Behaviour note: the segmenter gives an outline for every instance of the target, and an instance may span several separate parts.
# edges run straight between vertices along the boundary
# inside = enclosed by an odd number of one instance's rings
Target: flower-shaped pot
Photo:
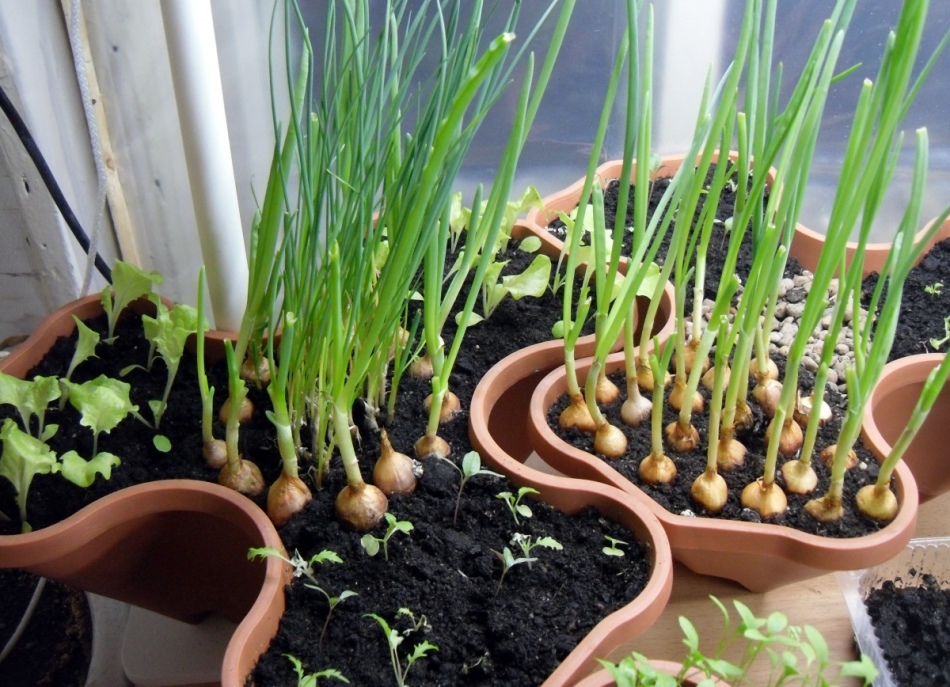
[[[607,485],[584,480],[574,480],[538,471],[523,464],[532,450],[525,433],[528,399],[538,378],[554,365],[563,357],[563,347],[557,342],[546,342],[524,349],[535,354],[528,366],[521,363],[523,351],[502,360],[485,375],[475,390],[471,403],[469,432],[472,443],[488,466],[503,473],[516,485],[536,488],[544,501],[569,514],[593,506],[606,517],[627,527],[642,541],[647,542],[652,553],[653,573],[644,591],[627,605],[603,619],[565,659],[544,683],[544,687],[570,686],[597,668],[596,658],[610,657],[617,660],[631,651],[630,641],[648,628],[661,614],[668,600],[672,586],[672,561],[666,537],[657,519],[645,509],[629,500],[618,490]]]
[[[524,439],[546,463],[568,476],[608,483],[624,491],[630,499],[644,504],[656,515],[666,530],[675,558],[695,572],[735,580],[751,591],[762,592],[832,571],[858,569],[882,562],[897,554],[912,536],[916,521],[918,500],[916,484],[906,467],[900,465],[895,472],[895,488],[900,505],[898,516],[886,527],[875,533],[852,539],[830,539],[775,525],[683,516],[668,512],[603,460],[563,441],[548,425],[547,411],[567,389],[564,371],[561,366],[538,380],[531,398],[528,437]],[[624,361],[621,353],[608,356],[606,370],[608,374],[623,369]],[[590,359],[577,362],[579,380],[585,377],[590,365]],[[522,364],[532,367],[531,359]]]
[[[944,359],[943,353],[910,356],[893,361],[886,365],[879,381],[871,393],[869,410],[865,415],[862,425],[862,434],[866,444],[879,460],[883,460],[890,454],[891,448],[907,424],[927,377]],[[927,417],[902,459],[916,480],[921,504],[950,490],[950,459],[946,455],[946,428],[950,423],[950,388],[944,387]]]
[[[0,536],[0,566],[20,568],[71,586],[148,609],[179,620],[195,622],[214,612],[240,624],[229,642],[222,671],[222,684],[241,686],[274,634],[284,607],[284,588],[291,570],[276,558],[270,558],[264,563],[247,560],[249,547],[283,548],[278,534],[264,512],[249,499],[220,485],[191,480],[162,480],[122,489],[96,501],[61,522],[30,533]],[[98,296],[90,296],[66,305],[46,318],[28,340],[19,346],[0,366],[4,372],[22,377],[44,357],[58,337],[71,334],[74,328],[73,315],[84,320],[103,313]],[[155,308],[144,299],[129,306],[140,313]]]

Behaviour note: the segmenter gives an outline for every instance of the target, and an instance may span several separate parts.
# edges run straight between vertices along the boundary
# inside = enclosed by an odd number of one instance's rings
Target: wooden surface
[[[705,640],[702,645],[706,653],[713,649],[722,629],[722,614],[707,597],[714,594],[731,609],[731,599],[737,599],[748,605],[760,618],[775,610],[787,614],[791,625],[809,624],[817,628],[829,643],[831,657],[840,661],[856,658],[849,615],[834,573],[762,594],[754,594],[731,582],[696,574],[676,563],[672,597],[667,609],[654,626],[630,645],[631,650],[639,651],[651,658],[677,660],[683,657],[682,633],[677,618],[682,615],[689,618]],[[915,537],[950,535],[950,492],[921,507]],[[754,665],[746,685],[767,684],[768,662],[763,659]]]

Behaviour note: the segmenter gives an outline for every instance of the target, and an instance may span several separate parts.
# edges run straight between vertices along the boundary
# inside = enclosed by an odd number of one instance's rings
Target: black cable
[[[2,87],[0,87],[0,108],[7,117],[24,147],[34,163],[53,200],[58,208],[72,233],[88,256],[90,249],[90,240],[72,211],[57,182],[29,130],[25,123]],[[95,258],[95,265],[99,272],[108,282],[112,283],[111,269],[98,253]]]

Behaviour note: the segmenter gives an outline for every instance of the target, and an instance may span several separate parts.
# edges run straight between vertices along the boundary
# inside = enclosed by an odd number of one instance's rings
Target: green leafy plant
[[[516,532],[509,543],[513,546],[517,545],[522,552],[522,557],[516,557],[509,547],[504,547],[501,552],[495,552],[502,563],[502,570],[496,590],[496,596],[501,588],[506,575],[515,566],[525,564],[530,568],[532,563],[536,561],[538,557],[530,555],[533,549],[540,547],[555,550],[562,550],[563,546],[553,538],[545,536],[535,537]]]
[[[331,668],[326,669],[313,673],[307,674],[300,660],[293,656],[288,654],[283,654],[292,664],[298,679],[297,687],[318,687],[320,678],[332,678],[346,683],[350,681],[342,675],[338,670]]]
[[[508,491],[504,491],[497,494],[496,497],[504,502],[507,506],[513,517],[515,524],[520,524],[519,517],[532,518],[532,510],[526,503],[522,503],[522,499],[527,495],[540,493],[535,489],[530,487],[520,487],[516,495]]]
[[[187,338],[198,330],[198,317],[196,309],[190,306],[178,304],[171,311],[159,301],[155,318],[144,314],[142,318],[145,335],[165,362],[167,371],[167,379],[162,399],[148,401],[154,417],[154,429],[158,429],[167,406],[168,400],[184,351]]]
[[[628,546],[627,542],[617,539],[608,535],[604,535],[607,541],[607,545],[602,548],[603,553],[608,556],[619,557],[623,557],[625,553],[622,548],[624,546]]]
[[[687,618],[680,616],[679,623],[684,635],[683,643],[687,649],[679,674],[670,675],[651,667],[646,656],[635,652],[616,664],[597,659],[616,681],[617,687],[677,687],[689,674],[702,687],[715,685],[714,678],[722,679],[735,687],[752,684],[747,676],[749,668],[764,654],[770,667],[768,682],[757,681],[753,684],[763,687],[776,687],[791,685],[823,687],[834,683],[832,679],[857,678],[869,686],[878,673],[868,656],[862,655],[859,660],[839,663],[830,660],[827,643],[815,627],[790,625],[782,612],[774,612],[763,618],[756,617],[747,606],[737,600],[733,602],[739,620],[733,625],[729,611],[716,597],[710,596],[723,615],[724,627],[714,652],[709,657],[701,652],[699,633]],[[738,650],[739,658],[735,663],[723,657]]]
[[[406,687],[406,678],[411,667],[419,660],[426,657],[429,653],[439,650],[437,646],[425,640],[414,645],[412,652],[405,656],[405,666],[402,665],[398,649],[405,639],[412,633],[427,628],[424,615],[420,621],[416,621],[411,611],[406,608],[400,608],[396,616],[405,615],[409,617],[412,624],[410,628],[402,632],[390,627],[386,620],[377,614],[367,614],[366,616],[374,619],[382,629],[385,635],[396,682],[399,687]]]
[[[942,294],[944,288],[943,284],[939,282],[935,282],[935,283],[927,285],[924,288],[925,292],[929,294],[930,296],[935,298]]]
[[[328,612],[320,634],[319,645],[322,646],[325,635],[335,608],[346,599],[357,595],[357,593],[350,590],[344,590],[337,596],[333,596],[321,587],[317,580],[313,565],[326,563],[343,564],[342,560],[337,553],[331,550],[323,550],[307,559],[295,551],[293,557],[288,558],[280,551],[272,547],[249,548],[248,558],[252,560],[256,558],[276,557],[292,566],[294,578],[305,577],[308,581],[303,583],[305,587],[316,591],[324,596],[328,604]]]
[[[69,451],[59,459],[46,443],[20,430],[13,421],[7,418],[0,432],[0,439],[3,443],[3,452],[0,458],[0,475],[10,481],[16,492],[23,532],[28,532],[32,529],[27,520],[27,497],[34,476],[40,474],[61,473],[63,477],[80,487],[88,487],[100,473],[106,479],[110,479],[112,468],[120,464],[119,457],[107,452],[96,453],[92,460],[86,461],[75,451]]]
[[[75,383],[63,379],[63,383],[68,390],[69,402],[81,415],[80,424],[89,428],[93,433],[93,455],[98,454],[98,438],[102,432],[108,433],[130,414],[145,422],[137,412],[139,407],[130,401],[130,384],[100,374],[96,379],[81,383]]]
[[[111,344],[115,339],[114,331],[119,317],[126,306],[141,297],[151,294],[153,285],[158,285],[163,282],[163,278],[158,272],[148,272],[118,259],[114,264],[112,272],[113,282],[111,286],[106,286],[101,293],[101,302],[108,319],[108,336],[104,341]]]
[[[361,538],[361,543],[363,547],[370,556],[375,556],[382,547],[384,555],[384,560],[388,561],[388,543],[390,539],[395,533],[400,532],[408,535],[413,529],[413,524],[408,521],[400,521],[390,513],[386,513],[385,516],[387,527],[384,537],[378,538],[368,533]]]
[[[38,426],[34,436],[41,441],[46,441],[58,430],[56,425],[45,426],[45,414],[48,404],[60,397],[61,391],[56,378],[39,376],[30,381],[23,380],[4,373],[0,372],[0,404],[10,404],[17,408],[26,432],[32,433],[31,422],[33,417],[37,418]]]

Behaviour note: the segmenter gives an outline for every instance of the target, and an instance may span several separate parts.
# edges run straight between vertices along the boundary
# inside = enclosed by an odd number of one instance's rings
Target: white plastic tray
[[[911,540],[903,552],[887,563],[868,569],[838,573],[837,578],[847,604],[859,649],[873,661],[880,674],[873,683],[874,687],[897,687],[886,664],[868,615],[865,602],[871,591],[880,588],[886,580],[890,580],[900,587],[917,587],[922,576],[927,574],[934,575],[941,589],[950,589],[950,537],[931,537]]]

